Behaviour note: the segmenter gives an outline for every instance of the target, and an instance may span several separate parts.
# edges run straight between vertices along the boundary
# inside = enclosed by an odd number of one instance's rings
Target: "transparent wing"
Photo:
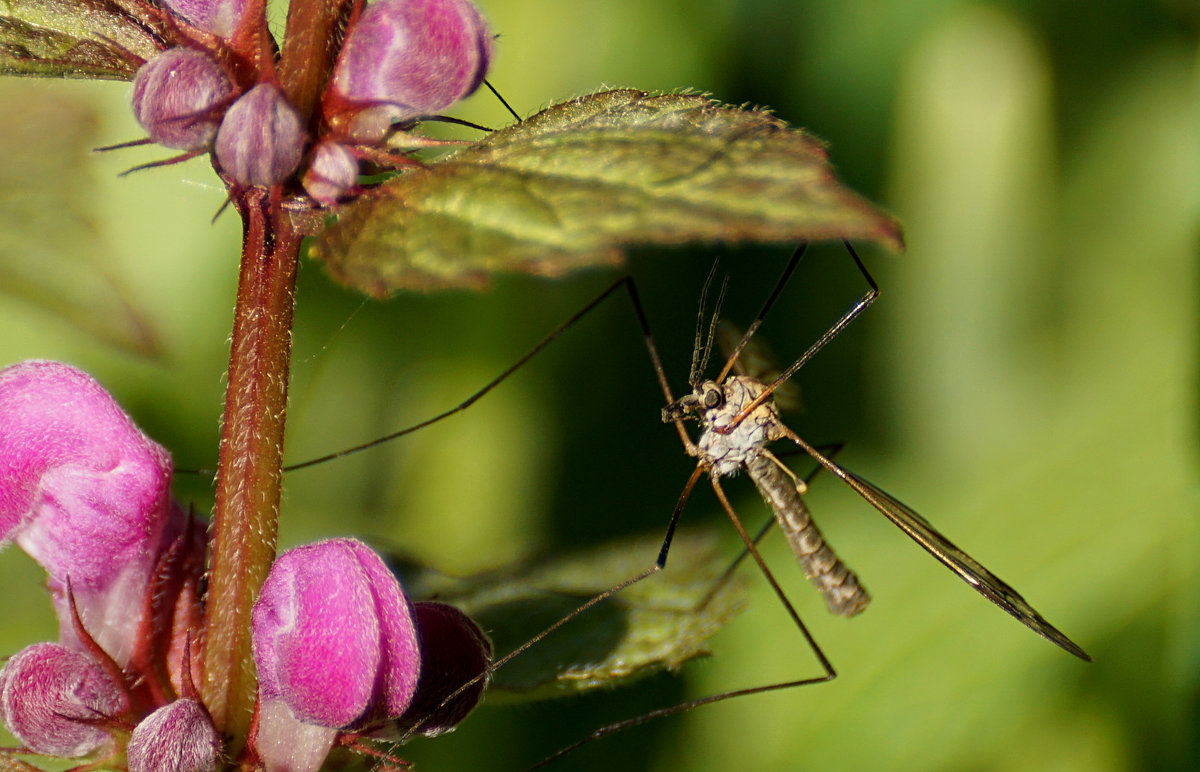
[[[982,595],[1038,634],[1070,653],[1086,661],[1092,661],[1084,650],[1046,620],[1011,586],[1002,580],[936,530],[930,523],[907,505],[871,483],[830,460],[789,429],[786,434],[824,468],[844,481],[910,537]]]
[[[1087,661],[1092,661],[1085,651],[1046,620],[1013,588],[951,542],[920,515],[902,502],[863,478],[843,469],[844,479],[870,503],[915,541],[985,597],[1040,635],[1072,654]]]
[[[751,377],[765,384],[769,384],[779,377],[783,370],[778,366],[778,360],[760,333],[747,341],[733,367],[735,374]],[[744,330],[732,322],[721,320],[717,327],[717,344],[724,358],[728,360],[744,336]],[[798,412],[801,407],[800,389],[795,381],[789,380],[782,384],[773,392],[772,397],[780,410],[787,412]]]

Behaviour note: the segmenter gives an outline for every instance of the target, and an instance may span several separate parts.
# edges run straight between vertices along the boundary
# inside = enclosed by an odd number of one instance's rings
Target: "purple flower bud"
[[[199,29],[224,38],[230,38],[247,4],[247,0],[162,0],[163,5]]]
[[[336,94],[363,109],[350,125],[349,134],[362,142],[378,142],[389,122],[407,120],[441,111],[472,92],[482,83],[492,56],[492,38],[476,7],[468,0],[378,0],[367,7],[347,34],[331,81]]]
[[[227,111],[218,131],[215,148],[217,161],[225,175],[240,185],[270,186],[281,183],[296,171],[302,159],[305,137],[301,116],[275,85],[263,83],[243,94]]]
[[[215,727],[209,714],[202,704],[192,699],[179,699],[156,710],[140,722],[134,730],[127,747],[128,772],[213,772],[217,769],[222,746],[221,738]]]
[[[125,693],[102,666],[90,657],[56,643],[39,643],[25,648],[9,659],[0,675],[0,716],[8,730],[35,753],[61,757],[77,757],[89,754],[108,743],[111,737],[102,723],[124,713],[129,706]]]
[[[420,659],[411,608],[397,580],[375,553],[356,539],[336,539],[290,550],[279,557],[269,573],[252,613],[253,653],[259,680],[260,700],[265,706],[276,700],[284,702],[299,720],[324,727],[353,729],[402,715],[411,701],[419,677]]]
[[[0,544],[12,539],[47,571],[60,622],[62,642],[77,645],[66,589],[68,581],[86,630],[118,664],[125,665],[133,649],[149,577],[162,551],[187,525],[187,516],[170,502],[171,459],[165,450],[143,435],[96,380],[73,367],[50,361],[31,361],[0,370]]]
[[[443,705],[445,699],[461,687],[486,672],[492,652],[491,643],[473,620],[455,607],[439,602],[418,602],[413,605],[422,655],[421,675],[416,694],[407,712],[399,719],[391,730],[402,735],[410,730],[426,736],[434,736],[453,729],[477,704],[486,686],[486,678],[482,678]]]
[[[322,204],[329,206],[333,205],[357,183],[358,178],[359,162],[351,150],[344,145],[329,141],[323,141],[316,146],[311,155],[309,168],[303,178],[304,188],[313,199]]]
[[[136,119],[153,141],[168,147],[185,150],[198,150],[210,144],[217,131],[223,107],[233,94],[233,84],[224,69],[203,51],[178,46],[158,54],[139,69],[133,81],[132,105]]]

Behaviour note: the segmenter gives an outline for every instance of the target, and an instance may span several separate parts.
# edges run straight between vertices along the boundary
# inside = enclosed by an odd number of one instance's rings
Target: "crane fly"
[[[702,377],[715,337],[716,313],[706,342],[701,343],[699,331],[689,381],[692,392],[662,408],[664,422],[695,420],[701,424],[701,436],[696,442],[680,431],[687,453],[698,459],[697,472],[707,472],[723,506],[727,503],[718,479],[745,470],[769,505],[809,579],[817,586],[832,613],[849,617],[863,610],[870,599],[853,572],[849,571],[826,544],[804,507],[797,481],[766,445],[777,440],[790,440],[827,471],[843,481],[907,535],[986,598],[1049,641],[1085,661],[1092,661],[1085,651],[1045,619],[1016,590],[946,538],[914,510],[886,492],[831,460],[785,425],[771,396],[878,296],[878,287],[849,243],[845,246],[871,290],[796,361],[767,384],[750,374],[739,360],[790,274],[799,256],[794,256],[756,320],[733,347],[716,379],[708,380]]]

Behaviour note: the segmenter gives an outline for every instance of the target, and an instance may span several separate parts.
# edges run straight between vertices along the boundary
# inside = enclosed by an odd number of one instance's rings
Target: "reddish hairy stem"
[[[335,56],[341,44],[344,27],[356,0],[292,0],[289,6],[284,43],[278,68],[280,83],[285,93],[307,121],[314,111],[332,68]]]
[[[248,736],[256,690],[250,644],[250,611],[275,556],[293,311],[294,287],[301,238],[282,213],[278,197],[260,188],[250,188],[233,199],[244,222],[243,247],[219,456],[204,632],[203,677],[199,691],[218,729],[231,739],[229,751],[236,756]]]

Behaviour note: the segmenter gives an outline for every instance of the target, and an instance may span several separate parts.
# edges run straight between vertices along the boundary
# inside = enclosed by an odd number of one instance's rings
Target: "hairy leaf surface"
[[[642,244],[671,245],[693,242],[788,242],[842,238],[877,241],[897,250],[903,245],[899,226],[893,219],[836,181],[821,141],[764,111],[723,106],[702,95],[656,95],[629,89],[597,93],[554,106],[443,159],[405,171],[345,207],[312,249],[340,281],[378,297],[400,290],[483,286],[494,271],[518,271],[553,277],[584,267],[620,263],[625,247]]]
[[[147,12],[148,6],[120,0],[0,0],[0,74],[120,80],[130,80],[142,62],[165,48],[167,31],[162,23]]]

